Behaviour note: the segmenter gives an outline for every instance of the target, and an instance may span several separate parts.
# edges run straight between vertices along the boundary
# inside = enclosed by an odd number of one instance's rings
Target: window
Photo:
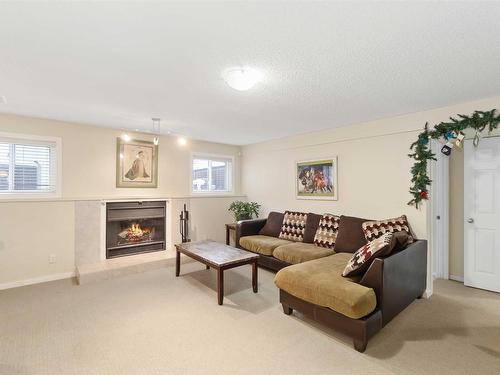
[[[57,163],[60,140],[36,137],[9,135],[4,135],[0,134],[0,197],[11,197],[12,195],[43,194],[48,194],[53,195],[57,193],[57,174],[58,165]]]
[[[192,191],[196,193],[211,192],[232,192],[232,169],[233,159],[229,157],[219,157],[203,156],[195,155],[192,160]]]

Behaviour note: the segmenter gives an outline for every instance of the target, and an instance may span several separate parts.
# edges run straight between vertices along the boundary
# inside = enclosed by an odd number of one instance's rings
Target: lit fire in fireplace
[[[151,240],[153,228],[149,227],[143,227],[138,223],[133,223],[127,228],[118,234],[121,239],[127,242],[136,242],[149,241]]]

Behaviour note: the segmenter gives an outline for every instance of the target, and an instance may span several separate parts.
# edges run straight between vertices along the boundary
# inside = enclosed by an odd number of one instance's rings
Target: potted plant
[[[258,217],[260,206],[258,203],[254,202],[235,201],[230,204],[228,211],[232,212],[234,216],[236,221],[251,219],[253,216]]]

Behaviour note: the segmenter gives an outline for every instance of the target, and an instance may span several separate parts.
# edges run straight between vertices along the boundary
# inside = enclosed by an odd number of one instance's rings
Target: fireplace
[[[165,235],[166,201],[137,201],[133,202],[110,202],[106,204],[106,259],[129,255],[163,250],[166,248],[165,243]]]

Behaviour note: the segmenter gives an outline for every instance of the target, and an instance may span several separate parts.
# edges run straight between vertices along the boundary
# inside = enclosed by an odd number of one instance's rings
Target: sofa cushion
[[[354,254],[347,264],[342,274],[343,277],[350,276],[361,275],[367,270],[376,257],[379,257],[388,255],[392,249],[390,245],[393,237],[393,233],[387,233],[373,240],[364,245],[357,251]]]
[[[267,219],[266,223],[263,228],[259,231],[259,234],[262,235],[274,237],[278,237],[280,233],[281,229],[283,223],[284,215],[283,213],[275,212],[270,212]]]
[[[314,239],[314,243],[316,246],[328,248],[333,249],[335,244],[339,225],[340,217],[336,215],[324,214],[321,219],[318,226]]]
[[[355,217],[351,217],[342,215],[340,218],[338,231],[334,249],[335,252],[342,252],[353,253],[357,251],[360,247],[364,245],[368,242],[365,237],[362,227],[362,223],[369,220]]]
[[[413,231],[412,231],[408,221],[406,215],[399,216],[400,217],[377,221],[367,221],[362,224],[362,227],[367,241],[371,241],[382,236],[383,235],[388,232],[392,233],[401,231],[405,232],[413,238]]]
[[[350,276],[363,275],[375,259],[375,258],[387,256],[393,252],[406,247],[410,243],[412,242],[412,237],[407,233],[402,231],[400,232],[388,232],[364,245],[357,251],[354,254],[347,264],[342,274],[344,276]]]
[[[279,236],[279,238],[292,241],[297,241],[302,242],[306,223],[307,219],[307,215],[306,213],[290,211],[285,211],[281,230]]]
[[[253,235],[251,236],[245,236],[240,238],[239,243],[241,247],[250,251],[264,255],[271,256],[275,248],[279,246],[289,244],[293,242],[273,237],[260,235]]]
[[[309,244],[296,242],[290,244],[282,245],[276,248],[273,253],[273,256],[278,259],[291,264],[295,264],[304,262],[320,258],[334,254],[334,251],[330,249],[318,247],[313,244]]]
[[[314,243],[314,238],[320,222],[322,215],[320,215],[313,213],[308,213],[307,215],[307,219],[304,232],[303,241],[305,243]]]
[[[375,292],[371,289],[357,283],[360,277],[345,278],[340,275],[352,254],[338,253],[333,255],[299,264],[288,266],[279,271],[275,277],[275,283],[279,288],[292,295],[305,301],[321,306],[329,308],[337,312],[354,319],[362,318],[375,310],[377,304]]]

